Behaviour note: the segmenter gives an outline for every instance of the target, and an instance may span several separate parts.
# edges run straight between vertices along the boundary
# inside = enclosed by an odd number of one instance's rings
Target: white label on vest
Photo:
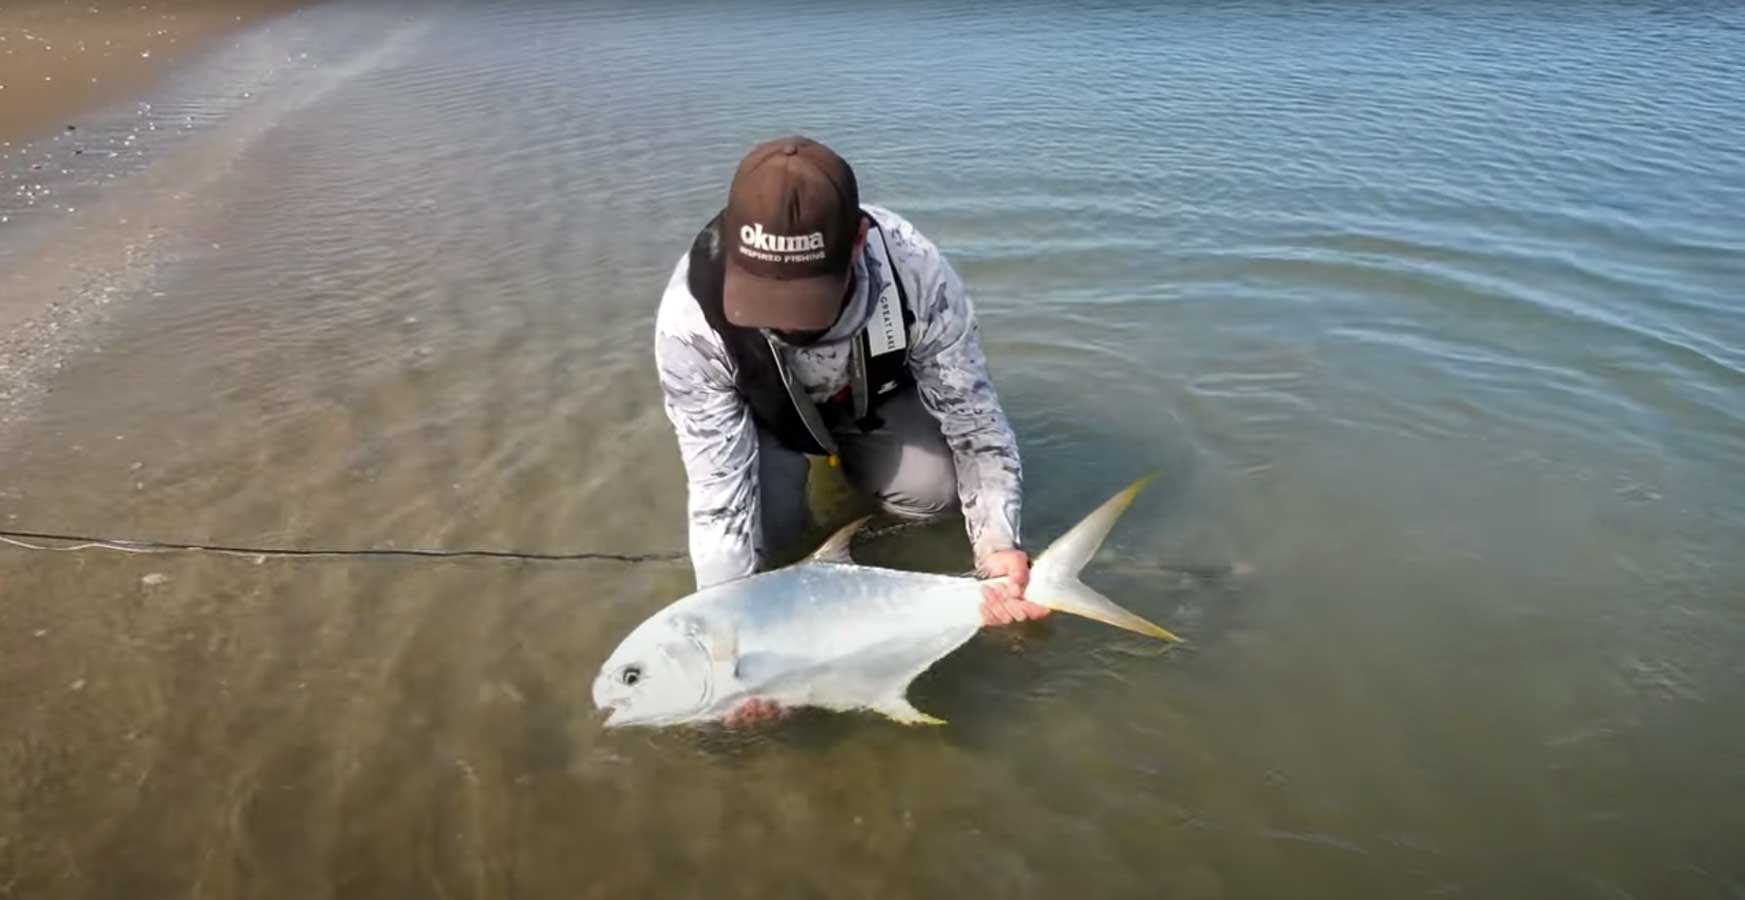
[[[907,341],[900,304],[894,285],[887,285],[881,293],[879,300],[867,327],[869,352],[874,356],[906,348]]]

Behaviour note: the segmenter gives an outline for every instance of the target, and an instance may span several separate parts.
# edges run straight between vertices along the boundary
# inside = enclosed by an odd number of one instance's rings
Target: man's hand
[[[983,584],[983,600],[981,611],[984,625],[1006,625],[1016,621],[1040,619],[1050,614],[1050,609],[1022,599],[1029,580],[1029,558],[1022,550],[1012,549],[989,554],[978,567],[982,575],[991,578],[1004,576],[1007,580],[1001,583]]]

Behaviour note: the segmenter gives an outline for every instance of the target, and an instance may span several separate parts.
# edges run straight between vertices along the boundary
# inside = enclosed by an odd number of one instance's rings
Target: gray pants
[[[877,407],[875,413],[883,422],[878,429],[863,433],[851,424],[833,432],[839,448],[839,459],[846,478],[856,489],[877,499],[884,511],[907,518],[932,518],[953,509],[957,502],[955,463],[936,420],[926,409],[912,385]],[[782,445],[771,433],[759,428],[759,468],[765,547],[776,552],[794,542],[808,525],[806,482],[810,466],[805,456]]]

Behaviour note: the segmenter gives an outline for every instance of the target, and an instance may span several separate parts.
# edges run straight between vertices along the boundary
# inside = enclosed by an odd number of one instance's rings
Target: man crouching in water
[[[657,317],[656,354],[666,413],[677,435],[688,481],[689,550],[698,588],[754,573],[772,551],[790,545],[807,525],[807,456],[836,455],[849,482],[899,517],[930,518],[961,507],[980,575],[1010,579],[984,588],[983,619],[990,626],[1044,617],[1049,610],[1024,599],[1030,560],[1020,546],[1021,468],[1016,441],[987,373],[972,306],[959,278],[934,244],[896,213],[860,202],[857,181],[849,164],[824,145],[800,136],[760,143],[738,165],[725,208],[700,231],[668,282]],[[781,714],[769,701],[750,701],[727,719],[737,725]]]

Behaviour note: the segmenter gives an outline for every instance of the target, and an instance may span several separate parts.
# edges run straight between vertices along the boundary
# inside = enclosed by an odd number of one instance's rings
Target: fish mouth
[[[612,727],[620,723],[624,710],[624,701],[610,698],[605,678],[599,678],[594,683],[592,693],[596,709],[606,716],[603,724],[607,727]]]

